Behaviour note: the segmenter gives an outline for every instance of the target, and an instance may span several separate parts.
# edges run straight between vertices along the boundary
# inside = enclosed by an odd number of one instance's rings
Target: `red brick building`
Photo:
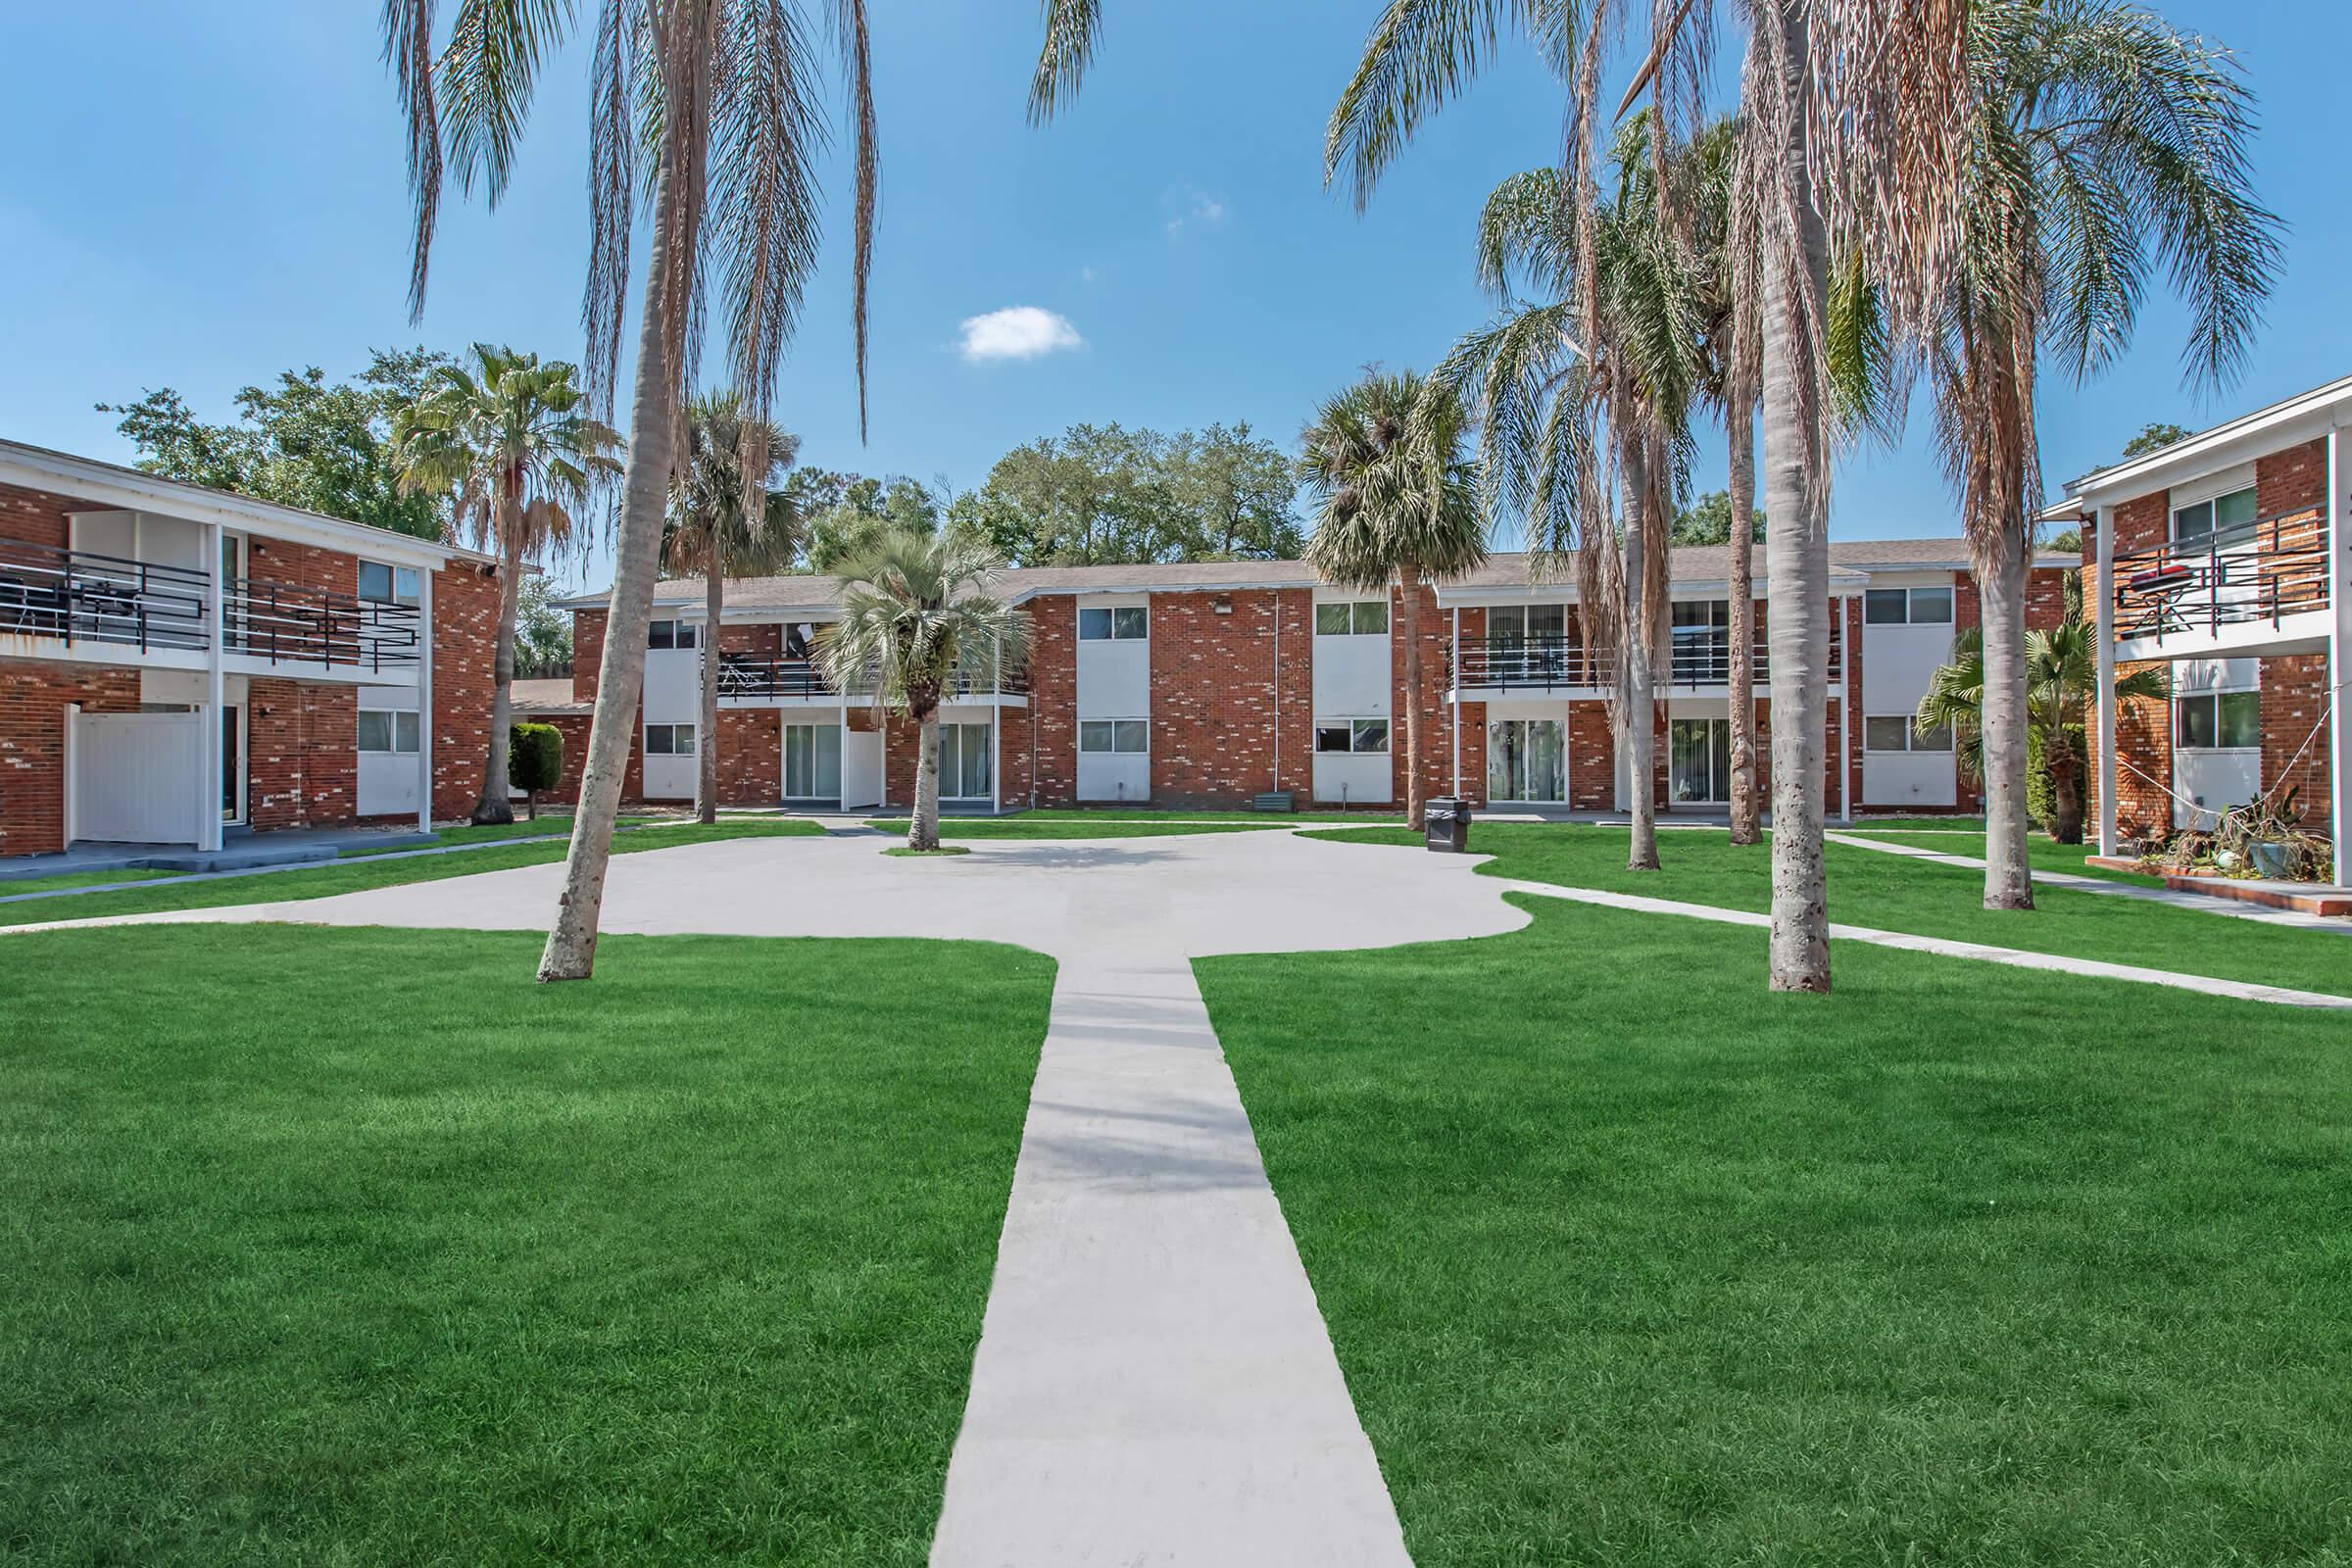
[[[1460,794],[1481,807],[1608,812],[1627,804],[1606,711],[1613,680],[1608,654],[1582,641],[1573,584],[1530,581],[1528,557],[1502,554],[1470,577],[1418,589],[1423,689],[1407,692],[1403,599],[1329,588],[1298,561],[1008,569],[995,590],[1033,616],[1033,655],[994,690],[965,690],[943,710],[943,799],[956,808],[991,810],[1078,804],[1246,807],[1261,794],[1287,793],[1299,805],[1386,807],[1404,798],[1406,704],[1419,705],[1429,794]],[[1955,767],[1949,737],[1917,738],[1910,718],[1957,630],[1977,622],[1977,601],[1958,540],[1845,543],[1833,547],[1834,642],[1826,786],[1831,811],[1976,809],[1981,794]],[[913,792],[913,738],[867,699],[829,690],[807,657],[819,627],[838,613],[838,585],[829,577],[786,576],[731,582],[722,629],[721,793],[726,805],[906,806]],[[1672,625],[1658,653],[1657,771],[1649,786],[1668,811],[1720,812],[1729,796],[1727,552],[1696,548],[1674,553]],[[694,795],[704,592],[700,581],[673,581],[658,590],[627,798],[683,802]],[[576,675],[568,703],[540,699],[535,713],[567,729],[567,756],[582,752],[604,638],[604,595],[574,599]],[[2046,557],[2034,572],[2034,620],[2055,622],[2066,558]],[[1768,667],[1760,648],[1752,702],[1769,740]]]
[[[2045,517],[2082,523],[2085,595],[2097,608],[2102,662],[2092,732],[2092,806],[2103,848],[2112,853],[2123,840],[2159,841],[2180,827],[2211,826],[2221,811],[2249,801],[2294,802],[2308,830],[2334,837],[2339,869],[2352,817],[2352,734],[2347,733],[2343,669],[2352,627],[2352,559],[2342,522],[2352,502],[2343,428],[2352,418],[2350,377],[2078,479]],[[2116,704],[2114,678],[2152,663],[2171,676],[2172,701]]]
[[[475,800],[488,733],[499,587],[490,558],[426,540],[17,443],[0,442],[0,857],[55,853],[74,843],[140,844],[218,852],[228,838],[276,830],[463,815]]]

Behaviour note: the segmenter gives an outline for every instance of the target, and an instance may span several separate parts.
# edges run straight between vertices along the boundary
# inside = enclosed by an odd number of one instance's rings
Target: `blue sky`
[[[1489,310],[1471,278],[1470,234],[1479,201],[1500,176],[1556,156],[1561,101],[1556,85],[1516,53],[1421,135],[1362,216],[1321,185],[1321,129],[1379,0],[1113,0],[1098,68],[1075,110],[1040,130],[1022,113],[1038,29],[1029,0],[892,0],[874,7],[884,185],[873,291],[870,441],[858,443],[849,331],[846,229],[836,224],[776,401],[809,463],[976,484],[1004,449],[1084,419],[1177,428],[1244,419],[1286,446],[1317,399],[1372,362],[1427,367]],[[547,74],[514,184],[501,210],[446,208],[425,318],[411,327],[405,302],[409,212],[401,135],[370,3],[243,0],[237,24],[181,2],[15,8],[0,27],[0,54],[43,64],[0,96],[0,133],[13,150],[0,184],[0,434],[103,458],[131,455],[96,404],[174,385],[207,416],[226,417],[232,389],[301,363],[348,375],[371,346],[492,339],[576,359],[586,229],[584,53],[576,48]],[[2352,370],[2352,315],[2342,308],[2345,158],[2313,111],[2336,100],[2352,20],[2325,0],[2177,0],[2163,11],[2236,47],[2265,105],[2256,160],[2263,197],[2288,220],[2286,264],[2248,375],[2220,400],[2192,400],[2179,379],[2181,317],[2167,298],[2151,297],[2132,355],[2091,387],[2046,386],[2041,435],[2051,483],[2106,461],[2148,418],[2202,424]],[[1858,453],[1840,469],[1833,532],[1852,539],[1949,533],[1955,524],[1918,418],[1901,450]],[[968,359],[963,322],[1021,307],[1060,317],[1077,339],[1031,358]],[[1722,483],[1717,458],[1697,474],[1702,488]]]

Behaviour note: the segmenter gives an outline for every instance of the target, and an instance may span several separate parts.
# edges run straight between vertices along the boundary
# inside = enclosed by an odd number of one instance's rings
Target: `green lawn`
[[[1016,820],[1102,821],[1201,821],[1261,820],[1268,826],[1309,821],[1348,822],[1368,825],[1403,823],[1403,813],[1319,810],[1257,813],[1242,808],[1224,810],[1192,810],[1110,808],[1034,808],[1020,812]]]
[[[2034,911],[1988,911],[1982,906],[1983,872],[1832,843],[1826,847],[1830,916],[1836,922],[2352,996],[2352,924],[2344,934],[2289,928],[2120,897],[2043,885]],[[1660,872],[1626,871],[1629,832],[1620,826],[1483,823],[1472,826],[1471,849],[1496,858],[1480,869],[1492,874],[1758,911],[1770,908],[1769,845],[1735,849],[1722,829],[1682,829],[1660,834]],[[1315,831],[1307,837],[1352,843],[1418,844],[1404,829]],[[1854,945],[1838,947],[1838,962]]]
[[[9,1285],[0,1295],[0,1556],[13,1563],[922,1563],[961,1410],[1051,995],[1051,959],[981,944],[605,937],[593,984],[535,985],[536,935],[174,926],[50,933],[12,938],[0,966],[0,1163]]]
[[[1056,840],[1134,837],[1255,831],[1296,825],[1287,819],[1276,818],[1262,823],[1230,823],[1209,821],[1110,819],[1090,821],[1075,817],[1043,819],[1024,814],[1016,817],[972,818],[943,817],[939,825],[943,839]],[[867,826],[904,835],[909,826],[905,818],[875,818]]]
[[[434,839],[444,846],[463,846],[549,836],[568,837],[572,827],[571,813],[545,812],[535,821],[520,817],[508,824],[483,824],[460,823],[434,829]],[[396,847],[375,848],[362,845],[340,851],[341,858],[350,858],[397,852]],[[665,819],[637,815],[624,815],[617,819],[620,826],[631,827]]]
[[[560,840],[487,847],[454,855],[383,855],[300,868],[0,905],[0,926],[201,907],[313,899],[387,886],[448,878],[562,860],[568,845]],[[804,820],[752,820],[706,827],[691,823],[615,834],[612,850],[617,855],[744,837],[822,836],[821,826]]]
[[[2151,887],[2165,886],[2161,878],[2086,865],[2086,858],[2096,853],[2096,844],[2063,845],[2039,833],[2031,833],[2028,840],[2029,860],[2036,871],[2051,871]],[[1850,831],[1853,836],[1980,858],[1985,854],[1982,827],[1971,833],[1939,832],[1856,827]]]
[[[1746,1565],[2337,1563],[2352,1561],[2352,1022],[2337,1016],[1842,945],[1831,998],[1767,994],[1764,933],[1525,899],[1536,924],[1510,937],[1370,953],[1214,958],[1196,965],[1277,1191],[1421,1568],[1551,1564]]]
[[[58,873],[45,876],[0,881],[0,898],[92,886],[103,886],[160,878],[182,874],[172,871],[148,868],[120,868],[111,870],[91,870]]]

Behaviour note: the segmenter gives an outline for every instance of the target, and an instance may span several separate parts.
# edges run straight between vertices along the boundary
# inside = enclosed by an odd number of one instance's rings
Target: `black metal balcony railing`
[[[722,698],[742,700],[767,700],[791,698],[829,699],[843,695],[826,678],[820,666],[810,660],[722,653],[718,687]],[[955,698],[995,695],[1021,695],[1027,691],[1025,671],[1010,668],[1001,671],[993,683],[960,669],[955,672],[949,696]],[[848,696],[863,696],[872,694],[875,682],[870,678],[858,682]]]
[[[2314,507],[2231,525],[2193,540],[2170,543],[2114,558],[2112,589],[2117,641],[2127,641],[2189,632],[2218,634],[2224,627],[2266,622],[2276,628],[2283,617],[2328,608],[2328,544],[2325,509]]]
[[[1567,637],[1531,637],[1504,641],[1466,643],[1448,652],[1450,683],[1456,687],[1503,691],[1607,687],[1615,681],[1613,651],[1590,649]],[[1731,676],[1729,637],[1676,638],[1661,672],[1669,684],[1680,686],[1727,685]],[[1759,683],[1769,680],[1768,645],[1760,638],[1754,648],[1753,680]],[[1841,639],[1834,630],[1830,641],[1829,679],[1837,682],[1842,676]]]
[[[203,651],[209,647],[207,604],[210,581],[204,572],[18,540],[0,539],[0,634],[55,639],[67,644],[93,643],[131,647],[143,652],[162,649]]]
[[[422,617],[417,607],[366,599],[336,592],[241,577],[227,580],[223,651],[273,663],[312,663],[380,671],[415,667],[420,661]]]

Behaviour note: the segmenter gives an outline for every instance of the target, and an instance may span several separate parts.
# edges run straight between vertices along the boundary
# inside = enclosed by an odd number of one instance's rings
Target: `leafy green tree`
[[[369,366],[352,380],[329,383],[318,367],[281,372],[274,385],[248,385],[235,393],[236,418],[225,423],[207,423],[170,387],[150,390],[136,402],[96,406],[120,416],[116,429],[138,447],[138,467],[162,475],[426,538],[441,538],[450,520],[447,497],[403,491],[392,453],[392,418],[416,398],[433,370],[452,362],[448,355],[421,348],[372,351]]]
[[[1273,443],[1256,436],[1247,420],[1230,427],[1213,423],[1201,432],[1184,431],[1166,441],[1162,458],[1170,503],[1184,519],[1187,559],[1297,559],[1305,539],[1294,510],[1298,487],[1293,462]]]
[[[506,780],[522,578],[527,564],[565,543],[573,532],[575,513],[596,489],[620,472],[618,434],[587,414],[573,367],[529,353],[476,344],[469,365],[438,365],[419,397],[395,416],[393,445],[401,483],[414,492],[451,497],[456,525],[499,557],[501,596],[495,658],[493,710],[482,790],[472,813],[474,823],[505,823],[514,820]]]
[[[929,533],[888,530],[837,569],[845,581],[841,616],[818,631],[817,654],[831,685],[846,693],[871,681],[884,705],[917,724],[920,738],[908,848],[920,851],[939,849],[939,709],[960,675],[990,685],[1002,669],[1016,667],[1027,656],[1031,633],[1029,616],[987,594],[986,583],[1004,564],[981,540],[956,529]]]
[[[2128,460],[2158,450],[2188,438],[2193,432],[2186,427],[2166,421],[2150,421],[2123,447],[2122,458]]]
[[[1247,559],[1295,559],[1305,541],[1293,508],[1298,487],[1290,458],[1244,423],[1168,435],[1147,428],[1131,428],[1116,423],[1082,424],[1013,449],[996,464],[981,488],[957,499],[956,521],[980,532],[1013,564],[1081,564]]]
[[[1399,638],[1405,659],[1403,719],[1408,824],[1419,831],[1425,820],[1421,587],[1427,581],[1467,572],[1487,558],[1486,532],[1473,470],[1463,451],[1469,423],[1467,409],[1449,384],[1407,372],[1373,373],[1325,401],[1302,434],[1299,469],[1317,504],[1316,527],[1305,556],[1323,578],[1345,587],[1387,594],[1393,583],[1399,593]]]
[[[1677,514],[1671,530],[1671,543],[1675,546],[1714,547],[1729,544],[1732,533],[1732,505],[1728,490],[1703,493]],[[1765,531],[1765,516],[1761,510],[1751,509],[1750,543],[1763,543]]]
[[[801,519],[792,496],[773,483],[796,461],[800,440],[772,420],[748,416],[741,398],[728,390],[698,395],[689,406],[686,463],[673,484],[670,519],[664,545],[665,569],[677,575],[702,575],[706,586],[705,633],[701,642],[697,803],[701,822],[715,823],[719,744],[718,704],[725,582],[730,575],[756,575],[788,567],[802,549]],[[746,454],[766,466],[758,484],[745,484]],[[747,498],[757,498],[758,512],[747,511]]]
[[[515,655],[516,678],[548,678],[569,674],[572,668],[572,614],[554,606],[555,591],[542,573],[527,573],[518,593]]]

